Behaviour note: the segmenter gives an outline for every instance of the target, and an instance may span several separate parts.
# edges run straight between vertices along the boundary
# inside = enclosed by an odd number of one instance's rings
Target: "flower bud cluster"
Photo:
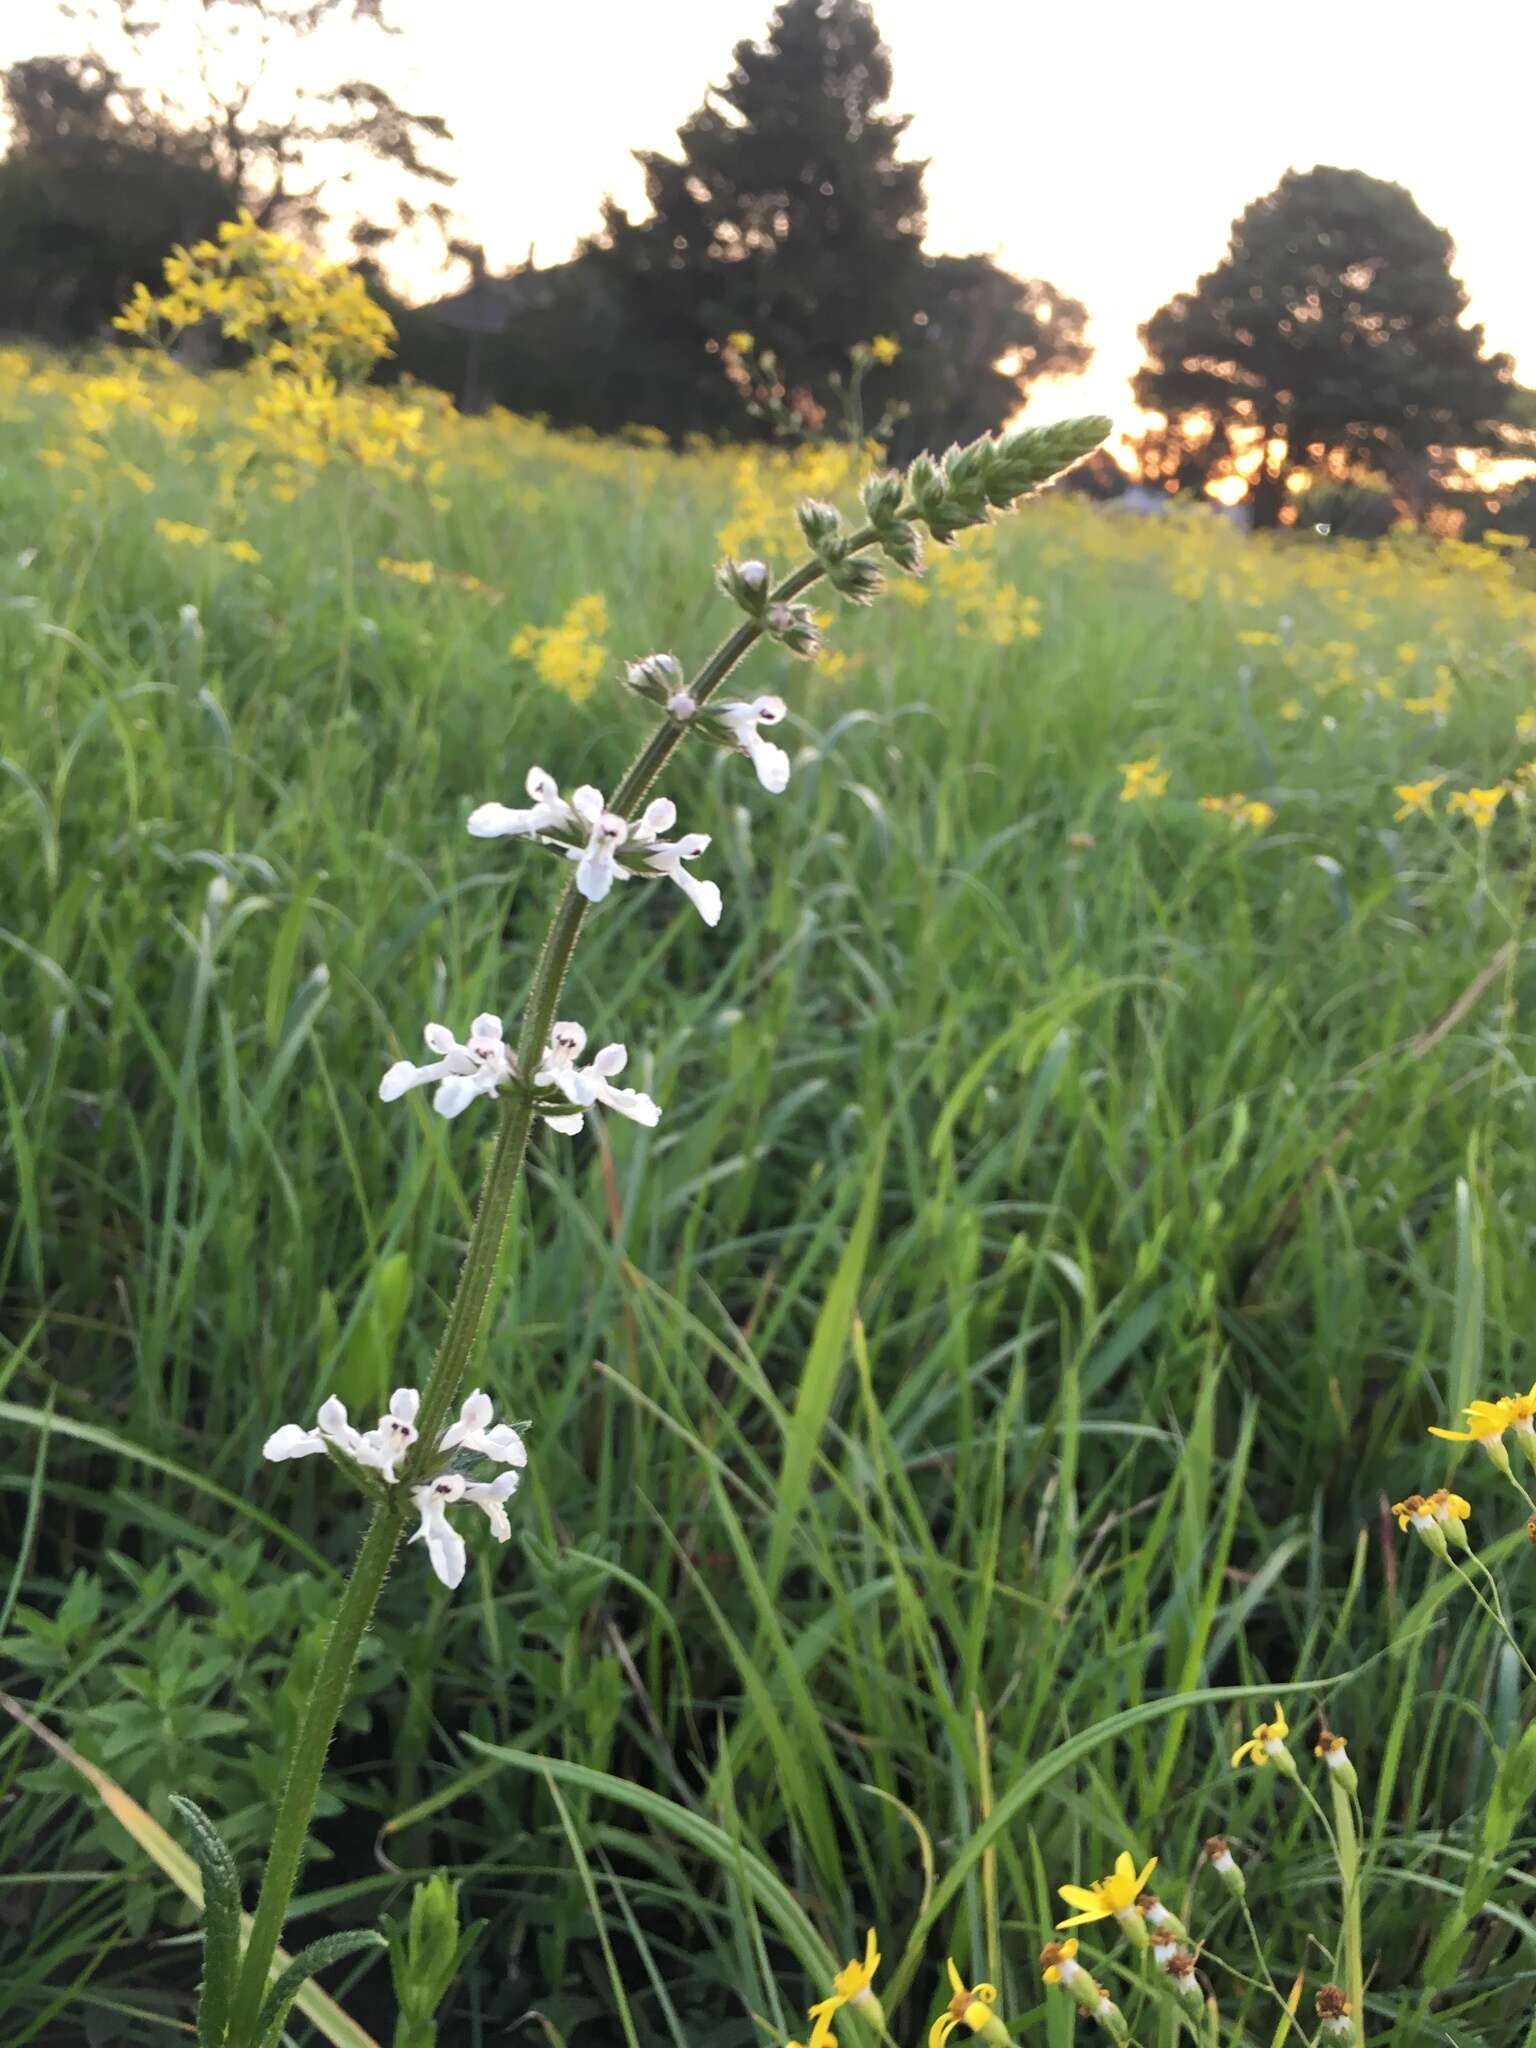
[[[800,658],[811,659],[820,651],[821,636],[810,606],[799,601],[772,598],[770,572],[764,563],[755,559],[742,562],[728,559],[719,564],[715,573],[718,586],[766,635]],[[857,601],[868,602],[875,592],[871,590]],[[832,570],[823,563],[824,572],[832,578]]]
[[[844,533],[840,516],[834,507],[817,500],[806,500],[798,509],[797,517],[810,552],[831,585],[849,602],[866,605],[872,603],[883,587],[884,578],[878,566],[852,550],[849,536]]]
[[[914,573],[922,567],[922,544],[920,532],[903,514],[905,491],[902,476],[884,472],[870,478],[863,487],[862,496],[866,514],[882,551],[900,569]]]
[[[981,438],[965,447],[952,446],[939,461],[921,454],[908,470],[907,483],[915,513],[939,544],[949,544],[961,530],[987,522],[993,510],[1004,509],[1092,451],[1104,439],[1112,424],[1104,418],[1089,418]]]

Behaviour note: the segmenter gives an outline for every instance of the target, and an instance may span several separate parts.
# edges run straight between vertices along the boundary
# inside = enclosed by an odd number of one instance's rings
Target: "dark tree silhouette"
[[[1492,451],[1503,448],[1515,388],[1508,356],[1485,356],[1482,328],[1461,324],[1468,297],[1451,269],[1454,251],[1449,235],[1428,220],[1405,189],[1354,170],[1321,167],[1287,173],[1273,192],[1252,203],[1234,224],[1228,253],[1217,267],[1155,314],[1140,331],[1150,362],[1136,377],[1137,402],[1168,422],[1144,447],[1147,474],[1196,485],[1229,468],[1239,452],[1265,450],[1248,499],[1254,527],[1275,524],[1292,470],[1327,464],[1338,475],[1372,471],[1386,476],[1412,501],[1421,502],[1457,449]]]
[[[783,0],[760,43],[738,43],[730,76],[679,130],[679,155],[642,154],[650,215],[636,222],[611,202],[583,257],[590,288],[609,307],[624,349],[594,401],[604,410],[594,425],[642,419],[670,431],[752,431],[717,356],[720,338],[742,329],[775,353],[788,383],[835,413],[834,377],[846,375],[851,346],[883,334],[898,340],[902,354],[880,377],[875,406],[894,400],[909,408],[908,436],[921,441],[980,432],[1015,411],[1032,376],[1085,362],[1081,309],[1048,286],[1008,278],[984,257],[929,259],[924,256],[924,165],[900,153],[906,121],[885,111],[891,88],[891,64],[867,0]],[[1014,374],[996,374],[992,365],[1011,352]]]
[[[232,212],[238,198],[204,140],[168,129],[110,70],[90,60],[38,57],[13,66],[0,77],[12,143],[0,166],[0,329],[39,336],[63,346],[100,336],[135,282],[157,282],[167,248],[205,235]]]

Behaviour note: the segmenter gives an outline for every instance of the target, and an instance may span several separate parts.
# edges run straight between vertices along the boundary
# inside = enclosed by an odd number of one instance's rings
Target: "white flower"
[[[597,1103],[650,1128],[660,1120],[661,1109],[650,1097],[638,1091],[611,1087],[609,1078],[622,1072],[627,1062],[627,1048],[617,1043],[602,1047],[586,1067],[576,1065],[587,1044],[587,1035],[581,1024],[567,1021],[556,1024],[535,1078],[535,1086],[558,1091],[577,1107],[575,1115],[544,1116],[553,1129],[572,1135],[583,1128],[583,1111]]]
[[[263,1447],[263,1457],[273,1461],[282,1461],[324,1453],[329,1442],[353,1457],[361,1440],[360,1433],[349,1423],[345,1406],[339,1399],[330,1396],[320,1407],[317,1417],[317,1428],[307,1431],[294,1424],[284,1425],[267,1439]]]
[[[615,879],[623,877],[616,856],[626,839],[629,829],[624,819],[607,811],[602,792],[590,785],[583,785],[572,793],[571,806],[588,829],[588,838],[583,846],[568,849],[568,857],[577,861],[576,887],[589,902],[597,903],[605,899]]]
[[[579,1070],[575,1077],[582,1098],[588,1105],[595,1102],[646,1127],[653,1127],[660,1121],[661,1109],[649,1096],[636,1090],[612,1087],[608,1078],[622,1072],[627,1063],[627,1050],[622,1044],[610,1044],[599,1051],[588,1066]]]
[[[491,1482],[475,1483],[454,1472],[444,1473],[426,1485],[414,1488],[411,1496],[420,1514],[420,1524],[410,1541],[424,1541],[432,1568],[443,1584],[453,1590],[462,1582],[466,1567],[466,1548],[462,1537],[448,1520],[447,1508],[466,1500],[484,1512],[498,1541],[505,1542],[512,1533],[504,1504],[516,1490],[521,1477],[517,1471],[508,1469]]]
[[[463,1540],[447,1519],[447,1507],[465,1500],[484,1513],[498,1542],[507,1542],[512,1530],[504,1507],[518,1487],[528,1457],[522,1437],[510,1424],[495,1424],[493,1405],[487,1394],[475,1389],[463,1400],[458,1421],[439,1434],[437,1454],[472,1453],[492,1459],[506,1468],[491,1481],[476,1481],[453,1469],[411,1489],[411,1496],[421,1515],[420,1527],[412,1539],[425,1541],[433,1569],[445,1584],[455,1588],[464,1576],[466,1558]],[[416,1441],[420,1396],[415,1388],[397,1388],[376,1428],[363,1434],[350,1424],[344,1404],[333,1396],[321,1405],[313,1431],[287,1424],[272,1434],[263,1447],[264,1457],[277,1461],[322,1454],[333,1447],[364,1468],[378,1472],[387,1486],[399,1484],[398,1462]]]
[[[417,1439],[416,1418],[419,1410],[420,1396],[415,1388],[399,1388],[392,1394],[388,1410],[375,1429],[363,1436],[358,1451],[354,1453],[359,1462],[379,1471],[387,1484],[396,1484],[395,1464]]]
[[[371,1432],[359,1432],[348,1420],[345,1404],[334,1396],[327,1399],[318,1410],[316,1428],[308,1431],[289,1423],[266,1439],[262,1455],[275,1462],[325,1453],[332,1446],[361,1466],[380,1472],[388,1485],[396,1482],[395,1464],[416,1439],[415,1419],[420,1405],[417,1390],[403,1387],[392,1394],[388,1411]]]
[[[711,843],[710,835],[692,833],[670,843],[658,835],[670,830],[676,819],[676,807],[667,799],[656,799],[630,828],[625,852],[639,857],[645,868],[674,882],[694,904],[706,924],[714,928],[720,921],[723,900],[717,883],[701,881],[688,872],[685,863],[697,858]]]
[[[468,817],[467,828],[471,835],[484,838],[507,836],[533,837],[552,830],[570,830],[575,821],[572,809],[561,796],[554,778],[537,765],[529,770],[525,783],[526,792],[534,800],[531,808],[516,810],[496,802],[483,803]]]
[[[763,788],[773,794],[782,793],[791,775],[789,757],[782,748],[761,738],[758,727],[780,724],[788,713],[783,698],[773,695],[764,695],[748,701],[735,701],[710,706],[711,711],[726,727],[735,746],[751,760]]]
[[[432,1106],[443,1117],[454,1118],[477,1096],[495,1093],[499,1085],[514,1075],[513,1057],[503,1040],[500,1018],[485,1012],[474,1019],[468,1043],[461,1046],[445,1026],[428,1023],[423,1034],[428,1048],[439,1056],[435,1062],[419,1066],[405,1059],[392,1064],[380,1081],[379,1094],[382,1101],[394,1101],[406,1092],[434,1081],[439,1083]]]
[[[457,1449],[474,1451],[506,1465],[521,1468],[528,1462],[526,1448],[518,1431],[507,1424],[493,1424],[494,1409],[490,1396],[474,1389],[462,1404],[459,1421],[448,1428],[440,1438],[439,1449],[445,1453]]]

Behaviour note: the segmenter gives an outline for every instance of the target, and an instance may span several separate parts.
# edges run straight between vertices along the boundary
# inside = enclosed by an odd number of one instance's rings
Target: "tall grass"
[[[1497,1761],[1530,1710],[1508,1649],[1397,1534],[1384,1503],[1454,1469],[1421,1434],[1473,1391],[1530,1377],[1533,1055],[1524,1013],[1531,831],[1513,796],[1485,836],[1436,814],[1394,823],[1393,783],[1512,778],[1536,684],[1536,597],[1525,565],[1452,547],[1252,544],[1199,517],[1149,528],[1053,500],[933,569],[928,602],[840,618],[837,674],[759,654],[751,686],[790,697],[796,775],[780,803],[746,812],[727,762],[688,757],[666,781],[686,818],[710,812],[729,916],[707,937],[657,891],[618,892],[572,981],[569,1012],[654,1050],[663,1126],[536,1152],[487,1358],[498,1408],[533,1422],[518,1555],[478,1561],[456,1600],[414,1569],[391,1580],[338,1749],[296,1933],[399,1905],[415,1874],[449,1865],[490,1927],[451,2015],[456,2042],[529,2038],[726,2048],[795,2034],[831,1963],[881,1928],[898,2039],[925,2028],[945,1952],[998,1984],[1015,2033],[1029,2039],[1055,1885],[1136,1846],[1177,1903],[1212,1831],[1238,1846],[1277,1979],[1316,1970],[1337,1878],[1293,1802],[1224,1761],[1262,1692],[1350,1733],[1366,1806],[1372,2039],[1526,2039],[1536,1958],[1529,1879],[1511,1880],[1458,1941]],[[730,522],[779,520],[799,481],[765,462],[560,441],[523,426],[432,421],[436,474],[329,469],[291,501],[252,485],[218,498],[219,419],[183,429],[127,413],[79,454],[67,374],[12,366],[0,419],[0,1132],[3,1647],[12,1689],[161,1817],[182,1790],[222,1817],[249,1859],[273,1806],[272,1733],[291,1726],[356,1513],[308,1467],[263,1467],[262,1437],[334,1388],[363,1409],[418,1372],[458,1260],[486,1132],[375,1107],[377,1076],[429,1015],[516,1008],[546,901],[544,868],[508,859],[462,832],[472,801],[514,797],[530,761],[604,785],[630,750],[625,711],[577,710],[507,643],[601,592],[607,678],[625,656],[713,639],[707,565]],[[197,1959],[178,1900],[21,1728],[0,1738],[0,2042],[165,2040],[188,2015]],[[1485,1487],[1476,1529],[1522,1611],[1526,1539]],[[1117,763],[1157,750],[1172,779],[1162,800],[1122,804]],[[1196,800],[1240,789],[1276,807],[1267,832],[1238,830]],[[258,564],[156,534],[156,516],[247,538]],[[1238,1983],[1222,1993],[1237,2038],[1271,2039],[1273,2011]],[[331,1990],[376,2031],[389,2024],[382,1971]],[[379,558],[435,564],[431,584],[381,571]]]

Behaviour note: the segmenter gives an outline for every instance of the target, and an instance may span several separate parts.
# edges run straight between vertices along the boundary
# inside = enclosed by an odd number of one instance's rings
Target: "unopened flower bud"
[[[820,648],[821,636],[809,607],[798,603],[769,605],[762,618],[765,630],[791,653],[806,659],[813,658]]]
[[[866,511],[872,524],[878,529],[882,529],[895,519],[901,505],[903,496],[903,481],[900,475],[887,472],[870,477],[863,485],[861,494]]]
[[[1243,1871],[1233,1856],[1228,1841],[1220,1836],[1209,1838],[1204,1845],[1204,1855],[1214,1872],[1233,1895],[1240,1898],[1246,1894],[1246,1881]]]
[[[1188,2010],[1197,2013],[1202,2010],[1204,2002],[1203,1994],[1195,1975],[1196,1961],[1194,1954],[1188,1948],[1178,1947],[1164,1965],[1165,1973],[1172,1989]]]
[[[871,604],[883,586],[884,578],[877,564],[862,557],[854,556],[828,566],[828,577],[834,588],[850,603],[865,605]]]
[[[1358,1788],[1358,1776],[1347,1754],[1347,1738],[1324,1729],[1313,1753],[1323,1761],[1332,1775],[1348,1794],[1354,1795]]]
[[[686,722],[694,717],[698,708],[696,699],[686,690],[678,690],[666,700],[666,710],[671,717],[681,723]]]
[[[1137,1904],[1154,1939],[1160,1941],[1189,1942],[1191,1937],[1183,1923],[1161,1899],[1151,1892],[1143,1892],[1137,1900]]]
[[[684,685],[684,674],[681,664],[670,653],[653,653],[628,665],[625,676],[627,684],[640,695],[654,702],[664,703]]]
[[[1129,2041],[1129,2027],[1119,2007],[1105,1994],[1101,1994],[1098,2003],[1094,2009],[1094,2016],[1113,2041],[1119,2044]]]
[[[720,564],[716,572],[717,582],[722,591],[752,617],[761,618],[766,603],[770,582],[768,569],[762,561],[752,560],[741,563],[728,559]]]
[[[1319,2023],[1319,2040],[1344,2041],[1353,2039],[1354,2030],[1350,2004],[1343,1990],[1335,1984],[1325,1984],[1319,1988],[1315,1998],[1315,2010]]]
[[[922,546],[920,533],[916,527],[905,521],[896,521],[879,532],[879,544],[884,553],[897,567],[909,572],[916,572],[922,564]]]
[[[841,549],[833,544],[841,542],[841,518],[835,507],[822,501],[812,499],[804,502],[797,508],[797,520],[809,548],[820,560],[839,553]]]

